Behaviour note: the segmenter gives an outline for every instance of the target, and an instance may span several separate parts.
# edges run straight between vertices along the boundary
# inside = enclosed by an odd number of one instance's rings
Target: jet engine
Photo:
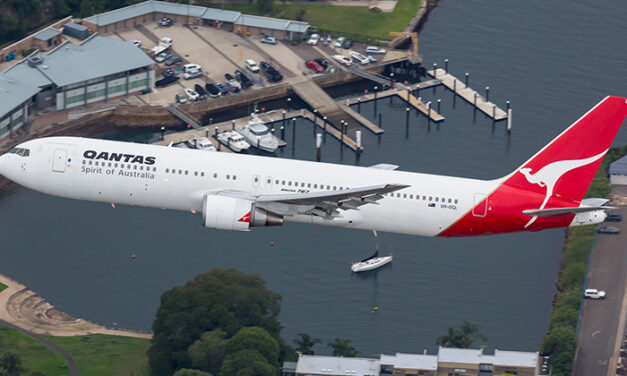
[[[253,202],[243,199],[217,195],[208,195],[204,197],[202,217],[202,223],[205,227],[225,230],[248,231],[250,227],[275,226],[279,226],[283,224],[283,216],[273,213],[261,208],[256,207]]]

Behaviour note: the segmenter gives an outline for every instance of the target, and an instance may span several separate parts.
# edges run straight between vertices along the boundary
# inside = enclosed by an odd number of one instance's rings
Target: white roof
[[[533,368],[537,367],[538,361],[538,353],[536,352],[505,351],[495,350],[494,355],[494,359],[493,364],[496,365],[517,366],[520,367],[529,367]]]
[[[412,354],[396,353],[396,355],[381,355],[380,360],[380,364],[385,365],[391,365],[397,368],[419,370],[437,370],[438,366],[438,357],[434,355]]]
[[[439,346],[438,357],[439,362],[458,363],[476,364],[485,363],[492,363],[493,356],[489,355],[484,355],[481,349],[472,349],[450,348],[443,347]]]
[[[380,372],[380,359],[339,357],[307,355],[301,355],[298,360],[296,370],[297,374],[329,375],[333,376],[338,375],[362,376],[369,375],[378,375]]]

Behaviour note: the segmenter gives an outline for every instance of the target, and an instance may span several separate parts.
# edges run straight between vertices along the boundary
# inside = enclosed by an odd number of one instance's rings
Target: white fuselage
[[[320,192],[385,184],[402,184],[410,187],[386,195],[378,204],[363,205],[357,210],[342,210],[339,218],[327,219],[317,216],[299,214],[285,217],[286,221],[321,224],[426,236],[436,236],[473,208],[477,195],[487,195],[499,185],[502,179],[489,181],[361,167],[228,153],[207,153],[202,151],[161,146],[71,137],[55,137],[28,141],[19,146],[31,149],[28,158],[8,153],[0,157],[0,173],[23,186],[48,194],[75,199],[190,211],[202,211],[204,196],[222,191],[238,191],[256,195]]]

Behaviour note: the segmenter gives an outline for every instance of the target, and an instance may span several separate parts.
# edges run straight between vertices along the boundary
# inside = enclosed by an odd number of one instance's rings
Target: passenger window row
[[[416,195],[412,194],[402,193],[390,193],[386,195],[389,197],[394,197],[408,199],[413,199],[427,201],[433,202],[437,202],[453,204],[458,204],[459,200],[457,199],[447,198],[443,197],[420,195],[416,194]]]
[[[113,162],[106,162],[87,160],[82,160],[82,164],[92,166],[92,165],[102,167],[116,168],[129,169],[144,171],[151,171],[156,172],[156,167],[152,166],[148,166],[133,164],[128,163],[128,164]]]
[[[191,175],[189,170],[175,169],[166,168],[164,173],[170,174],[187,175]],[[205,172],[201,171],[193,171],[193,176],[199,177],[203,177],[205,176]],[[228,180],[237,180],[237,176],[236,175],[226,174],[225,177]],[[213,178],[216,179],[218,178],[218,173],[213,173]]]

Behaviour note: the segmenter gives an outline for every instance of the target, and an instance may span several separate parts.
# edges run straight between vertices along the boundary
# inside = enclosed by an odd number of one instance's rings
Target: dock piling
[[[487,102],[489,102],[489,95],[490,87],[488,86],[486,86],[485,91],[486,89],[486,93],[485,100]]]
[[[477,94],[475,91],[474,95],[474,99],[473,104],[476,110],[477,104]]]
[[[294,150],[295,145],[296,127],[296,118],[292,118],[292,150]]]
[[[285,127],[286,112],[284,109],[282,112],[282,128]]]
[[[360,110],[361,98],[358,98],[357,109],[358,113],[360,113]]]
[[[327,116],[324,116],[323,119],[323,133],[324,141],[326,141],[327,127]]]
[[[492,116],[494,120],[496,116],[496,105],[493,104],[493,114]]]
[[[355,133],[357,149],[357,150],[355,151],[360,152],[361,148],[361,131],[359,130],[358,129]]]
[[[218,131],[218,129],[217,125],[214,129],[214,134],[217,138]]]
[[[435,80],[437,78],[436,74],[437,70],[437,63],[433,63],[433,76]]]
[[[455,79],[453,82],[453,90],[456,95],[456,84],[457,80]]]
[[[280,129],[281,131],[281,139],[284,140],[285,138],[285,127],[283,126],[282,125]]]
[[[382,114],[380,113],[378,117],[378,124],[379,128],[382,128]]]
[[[319,162],[321,158],[321,150],[322,138],[322,134],[318,133],[316,135],[316,151],[317,149],[316,156],[318,162]]]
[[[313,124],[312,129],[314,136],[316,135],[317,121],[317,111],[315,108],[313,111]]]
[[[426,105],[427,107],[427,113],[428,113],[427,115],[428,123],[430,123],[431,117],[431,101],[429,101],[429,103],[428,101]]]
[[[508,108],[507,113],[507,130],[508,134],[511,134],[512,122],[512,112],[511,108]]]
[[[410,126],[409,125],[409,119],[410,109],[408,106],[406,109],[406,127]]]
[[[506,108],[508,112],[510,108],[510,101],[508,101],[510,100],[506,101]]]
[[[163,142],[164,138],[165,126],[164,128],[162,125],[161,130],[161,139]]]
[[[445,70],[447,74],[448,72],[448,63],[449,61],[447,57],[444,61],[445,65]]]
[[[440,108],[441,110],[441,99],[437,99],[437,112],[440,113],[441,113]]]
[[[235,126],[235,120],[232,120],[232,130],[234,130]]]
[[[465,86],[468,87],[469,83],[469,74],[467,71],[465,74]]]

